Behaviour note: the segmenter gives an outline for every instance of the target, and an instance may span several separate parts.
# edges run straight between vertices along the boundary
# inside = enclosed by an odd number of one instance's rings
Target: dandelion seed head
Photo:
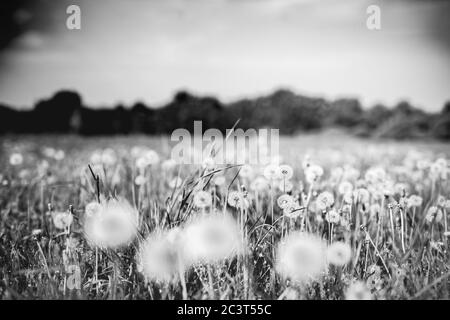
[[[128,244],[133,240],[137,233],[138,221],[138,212],[124,198],[103,200],[99,211],[93,215],[85,215],[84,228],[85,234],[89,242],[93,245],[102,248],[108,248],[115,249]]]
[[[56,228],[62,230],[64,230],[70,227],[73,221],[73,217],[71,213],[69,212],[53,212],[52,215],[53,222]]]
[[[322,239],[316,236],[299,232],[295,232],[282,239],[277,248],[276,269],[280,274],[282,276],[296,282],[304,282],[310,280],[315,279],[322,274],[326,267],[325,252],[325,246]]]
[[[278,197],[277,202],[278,206],[282,209],[284,209],[294,203],[294,198],[291,196],[287,194],[283,194]]]
[[[330,245],[327,249],[327,258],[328,262],[334,265],[338,266],[342,266],[346,264],[351,260],[351,256],[352,254],[350,246],[346,243],[342,242],[334,242],[334,243]]]
[[[22,164],[23,162],[23,158],[22,154],[18,153],[12,153],[10,156],[9,161],[12,166],[18,166]]]
[[[318,209],[320,210],[324,210],[328,208],[334,204],[334,198],[333,194],[327,191],[320,193],[316,200],[316,204]]]
[[[224,260],[233,258],[237,255],[244,253],[244,246],[240,230],[236,222],[229,213],[215,213],[208,215],[204,215],[195,218],[187,224],[183,232],[183,251],[187,262],[194,263],[216,263]]]
[[[372,296],[370,291],[362,281],[357,281],[353,283],[347,288],[345,295],[346,300],[372,300]]]
[[[325,216],[325,220],[329,222],[329,223],[338,224],[340,221],[341,217],[339,213],[339,212],[334,209],[328,210]]]
[[[138,264],[138,270],[150,281],[155,281],[167,283],[178,279],[179,272],[184,272],[185,267],[180,254],[180,244],[179,236],[180,230],[176,229],[173,229],[169,231],[158,231],[154,232],[144,240],[139,249],[137,258]]]
[[[210,193],[206,191],[197,191],[199,192],[195,193],[193,200],[194,205],[198,208],[202,208],[201,209],[211,206],[212,202],[212,197]]]

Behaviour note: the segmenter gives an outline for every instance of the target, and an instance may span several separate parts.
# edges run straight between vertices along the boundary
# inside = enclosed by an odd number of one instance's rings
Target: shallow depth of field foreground
[[[448,214],[450,203],[449,145],[430,142],[399,142],[362,140],[335,133],[281,138],[280,149],[279,165],[271,164],[260,166],[215,165],[213,157],[206,159],[202,165],[179,165],[170,159],[170,145],[167,137],[149,137],[84,138],[72,136],[14,136],[1,138],[0,169],[0,299],[449,299],[450,291],[449,237],[450,233]]]

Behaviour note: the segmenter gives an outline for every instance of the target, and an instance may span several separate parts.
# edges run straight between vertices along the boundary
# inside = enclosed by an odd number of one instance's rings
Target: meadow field
[[[212,156],[201,165],[180,165],[169,159],[170,147],[168,137],[126,136],[111,137],[49,136],[16,135],[0,137],[0,299],[352,299],[450,299],[450,265],[448,213],[450,206],[449,161],[450,145],[433,141],[394,141],[359,139],[340,132],[329,132],[280,138],[280,156],[264,165],[216,165]]]

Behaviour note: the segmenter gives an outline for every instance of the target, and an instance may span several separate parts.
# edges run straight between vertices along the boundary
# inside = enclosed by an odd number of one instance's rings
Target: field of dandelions
[[[167,137],[144,137],[84,138],[73,136],[52,137],[14,136],[0,139],[0,299],[373,299],[450,299],[449,224],[448,214],[450,203],[449,144],[358,140],[352,137],[312,136],[281,139],[280,156],[264,165],[216,165],[212,157],[205,159],[203,165],[179,165],[170,159],[170,145]]]

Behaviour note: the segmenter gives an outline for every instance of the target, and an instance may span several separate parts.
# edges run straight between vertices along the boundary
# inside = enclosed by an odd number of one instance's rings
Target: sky
[[[129,105],[139,101],[158,107],[170,101],[176,91],[187,90],[200,95],[213,95],[226,102],[269,94],[278,88],[286,88],[302,94],[330,99],[352,97],[360,99],[365,107],[380,103],[392,106],[402,100],[429,111],[439,111],[450,98],[450,1],[386,0],[185,0],[80,0],[76,1],[56,0],[38,0],[32,9],[22,10],[18,16],[32,20],[31,27],[0,53],[0,102],[23,108],[29,107],[39,99],[50,97],[58,89],[78,90],[85,104],[91,106],[112,106],[119,103]],[[81,7],[81,30],[67,30],[66,25],[66,7],[75,3]],[[381,10],[381,30],[370,30],[366,27],[367,7],[371,4],[378,4]]]

